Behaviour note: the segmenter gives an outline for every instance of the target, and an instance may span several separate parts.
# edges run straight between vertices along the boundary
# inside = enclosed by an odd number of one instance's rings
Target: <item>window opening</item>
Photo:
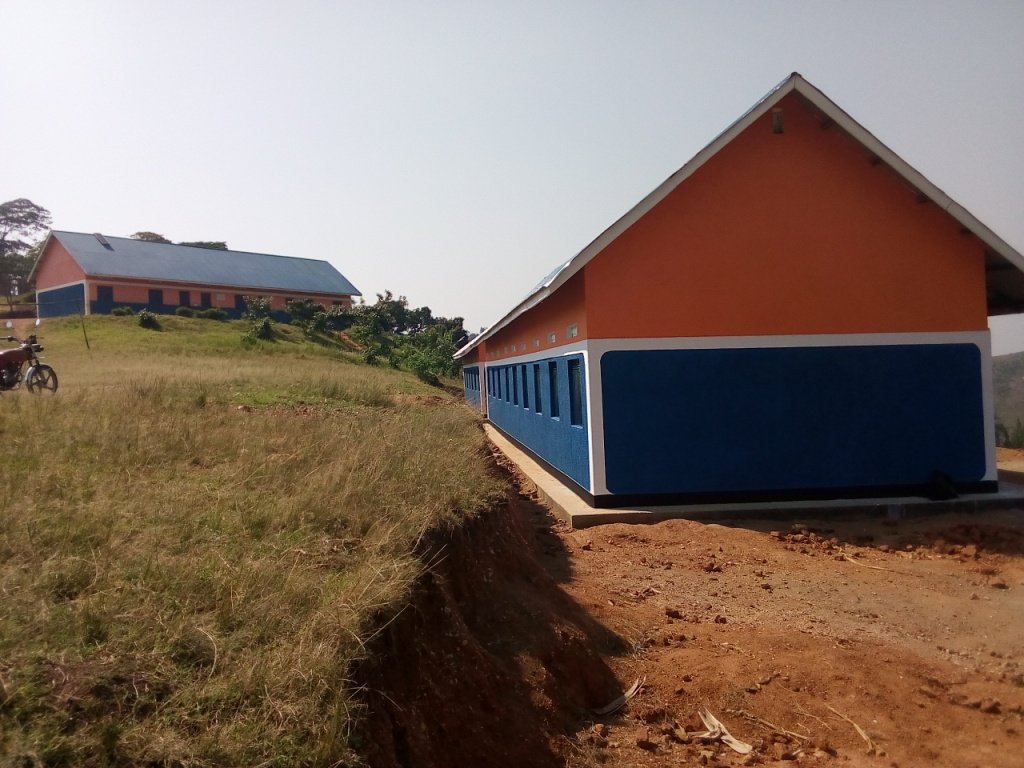
[[[534,364],[533,367],[534,391],[534,404],[536,413],[542,413],[541,379],[540,364]]]
[[[548,363],[549,383],[549,390],[551,406],[551,417],[557,419],[559,415],[558,388],[557,361],[552,361]]]
[[[568,360],[569,395],[570,407],[570,424],[574,426],[582,426],[582,375],[581,371],[580,360]]]

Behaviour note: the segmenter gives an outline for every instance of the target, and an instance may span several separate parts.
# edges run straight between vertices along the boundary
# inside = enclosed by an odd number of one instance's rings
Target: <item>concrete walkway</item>
[[[483,427],[490,441],[535,484],[541,498],[555,514],[575,529],[613,523],[652,523],[667,519],[722,520],[749,518],[790,519],[845,514],[877,514],[897,518],[912,515],[946,512],[976,512],[988,509],[1020,507],[1024,511],[1024,477],[1019,473],[1000,473],[1000,487],[998,493],[964,495],[954,500],[933,501],[920,497],[903,497],[864,499],[656,506],[621,509],[597,509],[590,506],[538,463],[488,423]]]

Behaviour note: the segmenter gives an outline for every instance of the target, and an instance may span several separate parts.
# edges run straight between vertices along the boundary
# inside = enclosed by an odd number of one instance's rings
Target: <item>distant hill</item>
[[[996,424],[1005,427],[1005,434],[997,425],[997,442],[1001,445],[1006,444],[1008,438],[1018,437],[1022,440],[1010,440],[1017,447],[1016,443],[1024,441],[1024,352],[993,357],[993,383]],[[1019,420],[1022,426],[1020,430],[1015,429]],[[1021,434],[1014,436],[1015,431]]]

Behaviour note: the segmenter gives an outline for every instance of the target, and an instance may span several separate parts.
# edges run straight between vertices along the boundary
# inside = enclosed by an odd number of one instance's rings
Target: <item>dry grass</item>
[[[399,607],[422,567],[413,550],[424,531],[451,524],[487,505],[497,494],[471,412],[455,403],[393,398],[396,393],[427,394],[410,376],[357,365],[342,354],[296,341],[245,348],[237,326],[177,318],[160,333],[145,332],[126,318],[90,321],[90,353],[73,323],[43,329],[46,354],[62,378],[59,395],[45,400],[22,392],[0,397],[3,479],[0,500],[0,763],[22,765],[332,765],[354,760],[347,738],[353,701],[347,675],[368,634]],[[183,346],[176,333],[197,342]]]

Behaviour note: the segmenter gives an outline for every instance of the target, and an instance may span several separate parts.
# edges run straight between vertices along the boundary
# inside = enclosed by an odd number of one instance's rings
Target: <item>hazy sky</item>
[[[123,236],[150,229],[175,240],[225,239],[231,248],[328,259],[371,300],[386,288],[440,314],[464,316],[471,331],[497,320],[551,269],[583,248],[792,71],[799,71],[876,136],[1016,248],[1024,252],[1024,0],[943,2],[641,2],[487,2],[344,2],[0,0],[0,201],[25,196],[52,211],[55,228]],[[993,326],[997,353],[1024,348],[1024,318]]]

